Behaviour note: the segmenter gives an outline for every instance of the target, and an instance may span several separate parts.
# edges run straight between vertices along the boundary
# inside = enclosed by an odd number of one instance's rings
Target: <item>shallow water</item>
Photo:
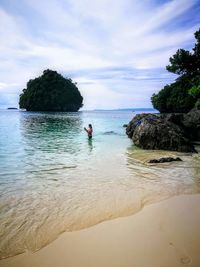
[[[60,233],[85,228],[111,218],[133,214],[138,211],[145,205],[156,202],[174,195],[200,193],[200,158],[198,154],[182,154],[173,152],[151,151],[140,150],[135,147],[125,134],[125,129],[121,126],[128,122],[134,114],[133,112],[89,112],[67,113],[33,113],[14,111],[0,111],[0,254],[0,258],[11,256],[29,250],[34,251],[39,249],[55,239]],[[180,156],[183,161],[155,165],[146,163],[151,158],[156,158],[164,155],[171,156]],[[88,139],[82,128],[92,122],[94,129],[94,137],[92,141]]]

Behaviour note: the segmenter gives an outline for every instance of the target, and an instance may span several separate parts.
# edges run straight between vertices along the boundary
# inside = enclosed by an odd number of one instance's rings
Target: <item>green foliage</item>
[[[159,110],[161,112],[166,112],[167,108],[166,98],[167,99],[168,99],[170,95],[170,91],[171,89],[170,85],[166,85],[162,90],[160,90],[158,94],[153,94],[153,97],[152,95],[151,100],[155,109]]]
[[[158,94],[154,94],[151,99],[155,109],[156,109],[163,113],[177,112],[187,112],[193,108],[195,104],[196,100],[190,95],[188,93],[188,84],[183,81],[184,80],[179,80],[174,83],[167,85],[161,90],[160,90]]]
[[[199,85],[195,85],[189,90],[189,94],[194,97],[200,97],[200,83]]]
[[[195,32],[195,37],[197,41],[197,44],[196,42],[194,49],[193,47],[194,54],[196,59],[195,64],[198,71],[198,75],[200,71],[200,28],[199,31]]]
[[[195,106],[199,111],[200,109],[200,97],[195,104]]]
[[[180,50],[177,50],[176,54],[171,57],[170,58],[169,60],[171,64],[167,66],[166,67],[166,68],[168,71],[179,75],[188,74],[190,75],[194,70],[194,57],[189,51],[182,49],[178,49]]]
[[[200,77],[196,77],[198,78],[193,79],[193,85],[189,91],[189,94],[195,98],[200,98]]]
[[[48,69],[43,72],[43,75],[31,80],[27,84],[27,88],[23,89],[23,93],[20,96],[19,104],[20,108],[24,108],[28,111],[78,111],[82,104],[83,98],[80,93],[75,83],[73,83],[71,79],[65,78],[61,75],[54,71]]]
[[[196,98],[200,98],[200,35],[200,29],[195,33],[195,37],[197,41],[194,48],[193,48],[192,52],[182,49],[177,50],[176,54],[169,58],[170,64],[166,68],[169,72],[173,72],[179,76],[173,84],[167,85],[161,90],[157,94],[153,94],[151,100],[154,108],[162,112],[187,112],[194,107],[196,102]]]

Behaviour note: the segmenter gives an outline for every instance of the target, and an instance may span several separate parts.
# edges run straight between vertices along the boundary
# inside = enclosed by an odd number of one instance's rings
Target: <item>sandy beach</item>
[[[28,252],[0,261],[0,267],[56,267],[80,267],[130,267],[134,266],[139,267],[169,267],[187,266],[196,267],[200,266],[200,195],[181,195],[145,207],[139,212],[131,216],[104,222],[84,230],[63,233],[58,239],[42,249],[34,253]]]

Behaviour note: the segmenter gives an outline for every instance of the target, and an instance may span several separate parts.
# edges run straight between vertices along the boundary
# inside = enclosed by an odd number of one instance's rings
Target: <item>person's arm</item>
[[[84,126],[84,130],[88,133],[88,131]]]

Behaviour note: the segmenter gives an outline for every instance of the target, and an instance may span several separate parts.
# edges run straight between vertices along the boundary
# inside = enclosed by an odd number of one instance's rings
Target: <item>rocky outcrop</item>
[[[134,117],[128,125],[126,129],[126,132],[129,138],[133,140],[134,144],[144,149],[169,150],[173,151],[186,152],[195,152],[195,148],[191,143],[186,133],[187,129],[184,125],[184,121],[186,121],[184,114],[153,114],[149,113],[147,114],[139,114]]]

